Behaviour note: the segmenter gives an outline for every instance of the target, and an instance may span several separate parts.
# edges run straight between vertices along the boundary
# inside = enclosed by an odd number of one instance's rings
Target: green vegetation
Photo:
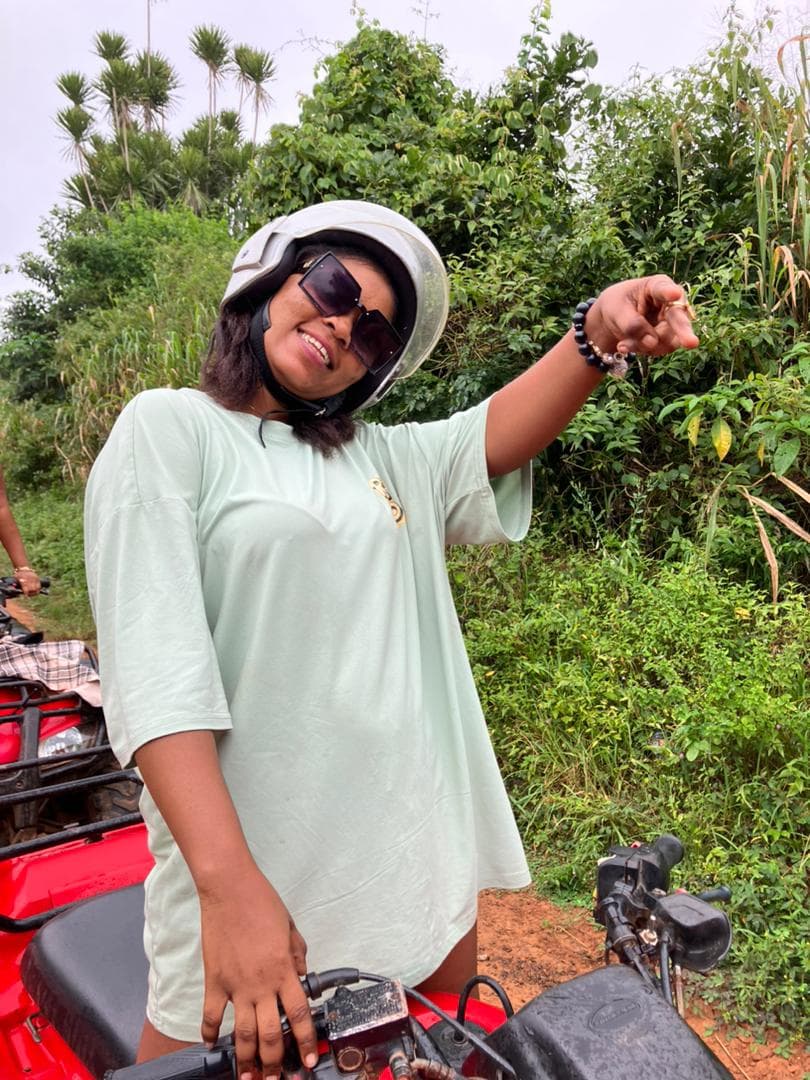
[[[82,520],[83,486],[64,488],[54,487],[31,493],[13,500],[13,509],[33,565],[51,579],[51,595],[27,599],[24,604],[34,612],[37,623],[50,638],[79,638],[92,642],[95,638],[95,631],[87,597],[83,553]],[[0,576],[12,571],[4,553],[0,551]]]
[[[55,577],[53,596],[37,604],[51,633],[92,637],[81,561],[80,508],[82,482],[122,403],[144,387],[193,384],[238,237],[261,222],[321,198],[358,197],[386,202],[417,220],[448,258],[453,300],[448,330],[430,361],[377,407],[378,419],[429,419],[475,403],[525,367],[566,330],[573,305],[615,279],[661,270],[690,283],[701,347],[637,366],[625,382],[606,381],[534,470],[538,516],[531,541],[510,550],[454,553],[451,570],[478,683],[541,888],[584,901],[591,887],[594,860],[612,843],[675,830],[687,844],[686,885],[722,880],[734,887],[735,960],[713,992],[733,1015],[773,1023],[786,1034],[808,1033],[802,1003],[810,987],[808,879],[808,589],[810,575],[810,218],[806,177],[810,91],[806,35],[780,49],[781,80],[763,73],[756,58],[777,47],[767,23],[745,29],[731,13],[725,40],[690,70],[605,92],[588,77],[597,59],[588,42],[569,34],[551,42],[546,4],[535,11],[515,64],[485,95],[459,90],[448,75],[441,50],[360,20],[355,37],[322,63],[297,125],[276,125],[260,147],[242,140],[235,117],[216,108],[220,80],[236,73],[255,127],[273,69],[270,56],[230,42],[216,27],[197,27],[190,46],[208,70],[208,104],[193,130],[174,143],[160,129],[161,96],[142,89],[146,61],[109,31],[96,37],[106,68],[95,87],[75,72],[59,80],[76,110],[107,102],[112,131],[87,137],[78,113],[58,120],[72,136],[79,172],[71,184],[72,210],[56,209],[43,226],[44,253],[21,260],[33,288],[14,297],[4,317],[0,356],[0,431],[7,482],[32,558]],[[171,66],[152,51],[149,69],[171,95]]]
[[[686,864],[676,872],[678,883],[700,890],[721,882],[733,889],[730,913],[735,930],[734,966],[712,981],[713,993],[729,1019],[748,1018],[785,1032],[808,1033],[806,1003],[810,987],[807,893],[810,823],[807,766],[810,753],[810,615],[804,597],[791,591],[775,607],[757,589],[705,573],[699,553],[691,563],[660,564],[618,552],[594,558],[545,541],[541,537],[512,548],[457,554],[451,566],[462,621],[490,729],[533,860],[535,882],[544,891],[587,902],[593,887],[595,862],[613,842],[648,838],[672,830],[686,844]]]

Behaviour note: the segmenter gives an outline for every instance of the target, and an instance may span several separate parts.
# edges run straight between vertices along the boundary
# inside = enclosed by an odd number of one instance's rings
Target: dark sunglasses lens
[[[337,315],[346,313],[358,304],[361,290],[357,282],[335,256],[328,252],[306,272],[299,285],[323,315]]]
[[[379,372],[401,349],[402,341],[395,329],[379,311],[371,311],[361,314],[354,326],[351,341],[351,348],[362,364],[373,374]]]

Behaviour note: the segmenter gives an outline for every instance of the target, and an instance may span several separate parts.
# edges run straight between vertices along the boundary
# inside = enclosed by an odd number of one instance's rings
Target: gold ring
[[[687,299],[680,299],[678,300],[669,301],[665,302],[663,310],[665,315],[670,308],[677,308],[682,309],[686,312],[690,319],[696,319],[696,314],[694,309]]]

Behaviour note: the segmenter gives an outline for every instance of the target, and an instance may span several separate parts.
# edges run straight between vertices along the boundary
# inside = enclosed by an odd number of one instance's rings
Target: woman
[[[87,492],[87,555],[111,737],[122,763],[135,759],[147,785],[142,804],[156,865],[147,882],[145,941],[151,969],[148,1016],[139,1053],[141,1061],[199,1039],[213,1041],[231,1002],[239,1073],[248,1077],[258,1053],[266,1077],[280,1073],[279,1003],[289,1018],[305,1062],[315,1060],[316,1044],[298,974],[313,969],[349,964],[431,988],[457,989],[476,969],[476,896],[481,887],[521,887],[530,877],[484,725],[447,582],[444,544],[518,539],[529,525],[529,461],[560,432],[603,375],[635,348],[654,355],[696,345],[682,289],[663,276],[621,283],[577,310],[576,327],[548,355],[482,405],[441,422],[383,427],[353,419],[425,359],[441,333],[447,313],[447,284],[441,260],[427,237],[402,216],[369,203],[331,202],[271,222],[247,241],[235,260],[200,390],[148,391],[126,406],[94,468]]]
[[[31,568],[19,529],[9,504],[2,470],[0,467],[0,543],[5,550],[12,565],[14,574],[24,595],[28,596],[37,594],[40,590],[41,584],[38,574]]]

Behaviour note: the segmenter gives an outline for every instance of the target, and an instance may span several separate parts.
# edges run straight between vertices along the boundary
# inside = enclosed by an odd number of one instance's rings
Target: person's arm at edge
[[[24,593],[30,595],[37,593],[40,587],[39,576],[28,566],[28,558],[22,538],[8,500],[2,469],[0,469],[0,541],[7,554]]]
[[[173,733],[141,745],[134,757],[148,789],[186,861],[199,895],[206,984],[202,1029],[202,1040],[211,1043],[216,1039],[227,999],[234,1001],[237,1075],[249,1072],[258,1053],[267,1076],[279,1076],[282,1051],[277,1001],[282,1003],[303,1057],[312,1067],[317,1061],[317,1044],[309,1010],[298,976],[305,973],[305,946],[282,901],[254,862],[221,772],[213,732],[204,730]]]

